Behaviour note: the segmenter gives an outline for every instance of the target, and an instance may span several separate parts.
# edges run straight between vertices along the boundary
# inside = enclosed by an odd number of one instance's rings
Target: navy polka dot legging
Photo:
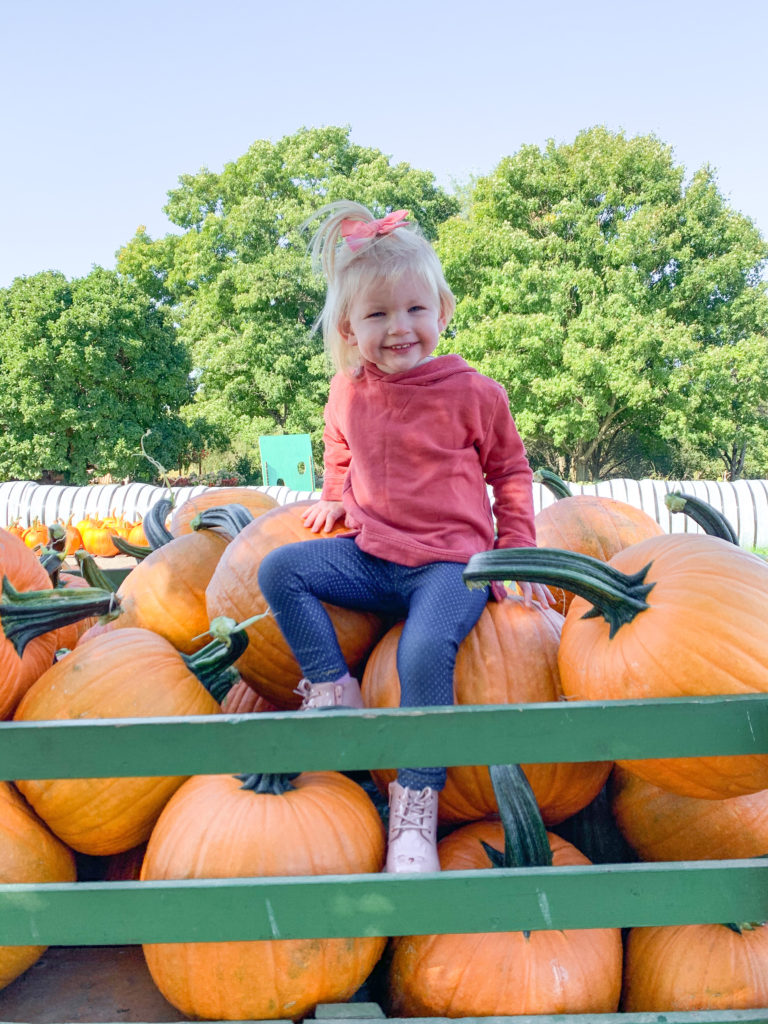
[[[335,680],[348,671],[331,621],[322,603],[384,614],[405,621],[397,653],[397,668],[401,683],[401,707],[449,705],[453,703],[453,675],[457,649],[479,618],[488,598],[488,588],[470,591],[462,580],[463,563],[436,562],[416,567],[399,565],[362,552],[351,538],[328,538],[285,545],[266,555],[258,571],[259,585],[306,679],[315,684]],[[446,768],[398,769],[398,783],[413,789],[445,787]]]

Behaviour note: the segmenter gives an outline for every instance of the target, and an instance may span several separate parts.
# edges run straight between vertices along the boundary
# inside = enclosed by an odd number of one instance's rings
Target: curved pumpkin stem
[[[636,615],[649,607],[645,598],[655,584],[644,583],[650,563],[634,574],[628,575],[591,556],[562,549],[532,548],[509,548],[483,552],[472,555],[463,573],[463,578],[468,587],[483,587],[493,580],[522,580],[560,587],[585,598],[594,606],[583,618],[602,616],[610,626],[611,639],[622,625],[632,621]]]
[[[149,546],[132,544],[123,538],[116,535],[111,536],[112,542],[121,553],[135,558],[140,561],[152,552],[153,548]]]
[[[514,868],[552,866],[552,852],[541,814],[530,784],[521,767],[516,765],[489,766],[491,780],[505,837],[505,846],[503,854],[483,842],[493,867]]]
[[[0,622],[5,635],[13,644],[20,658],[27,644],[36,637],[51,630],[94,616],[108,616],[114,619],[119,613],[119,601],[113,592],[95,588],[64,588],[36,591],[17,591],[7,577],[3,577],[0,605]]]
[[[665,495],[665,504],[671,513],[685,513],[709,535],[714,536],[734,544],[738,546],[738,536],[735,530],[725,515],[708,503],[698,497],[678,492]]]
[[[83,578],[88,582],[90,586],[116,593],[118,588],[114,584],[102,571],[96,562],[94,556],[83,549],[78,549],[74,555],[82,574]]]
[[[259,773],[255,774],[237,774],[233,777],[243,782],[241,789],[250,790],[257,793],[265,793],[275,795],[280,795],[294,789],[292,782],[301,773],[281,774]]]
[[[149,510],[143,520],[144,532],[150,546],[153,550],[165,545],[175,539],[165,525],[166,518],[173,507],[173,503],[169,499],[163,498],[157,501]]]
[[[240,676],[230,670],[231,666],[242,656],[249,644],[245,626],[220,616],[211,623],[211,631],[216,638],[192,655],[180,655],[188,668],[215,699],[221,704]]]
[[[232,504],[205,509],[196,514],[190,522],[190,527],[195,531],[202,529],[216,529],[232,540],[250,523],[254,521],[254,516],[243,504],[233,503]]]
[[[61,569],[65,556],[62,550],[58,550],[52,547],[45,547],[40,551],[39,562],[48,574],[54,587],[58,587]]]
[[[572,492],[565,481],[552,471],[546,468],[542,467],[533,472],[533,478],[534,482],[543,484],[558,500],[567,497],[573,497]]]

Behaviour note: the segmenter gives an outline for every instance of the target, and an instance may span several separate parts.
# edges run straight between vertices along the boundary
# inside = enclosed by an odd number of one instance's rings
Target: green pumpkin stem
[[[533,474],[533,481],[544,485],[558,500],[564,498],[573,496],[572,492],[566,482],[562,480],[559,476],[549,469],[543,467],[536,470]]]
[[[236,503],[205,509],[196,514],[190,523],[192,530],[196,531],[202,529],[215,529],[224,534],[231,540],[235,538],[246,526],[254,520],[252,513],[243,505]]]
[[[169,513],[173,507],[172,501],[162,497],[149,510],[143,520],[144,533],[150,546],[153,550],[163,546],[173,540],[173,536],[167,528],[165,522]]]
[[[279,795],[296,788],[291,783],[301,773],[281,774],[259,773],[257,774],[237,774],[233,776],[244,784],[239,788],[250,790],[257,793],[265,793],[275,795]]]
[[[635,616],[649,607],[645,598],[655,584],[644,583],[650,563],[636,573],[626,574],[599,560],[587,555],[561,549],[535,548],[509,548],[483,552],[473,555],[463,573],[463,578],[468,587],[482,587],[492,580],[521,580],[556,586],[570,591],[584,598],[594,606],[583,618],[602,616],[610,626],[609,636],[613,637],[621,626],[632,621]]]
[[[111,539],[116,548],[123,554],[133,557],[140,561],[152,552],[153,548],[146,545],[138,545],[130,543],[124,538],[114,535]]]
[[[737,934],[741,934],[746,931],[753,931],[766,925],[765,920],[760,922],[730,922],[725,924],[725,926]]]
[[[515,868],[552,866],[552,856],[550,844],[539,808],[527,777],[518,764],[489,766],[489,772],[505,837],[504,854],[482,843],[491,858],[494,867]]]
[[[665,504],[671,513],[685,513],[709,535],[717,537],[738,546],[738,535],[726,516],[704,500],[681,492],[674,492],[665,496]]]
[[[36,637],[52,630],[92,616],[107,616],[114,618],[119,612],[119,601],[113,592],[91,587],[87,588],[63,588],[35,591],[17,591],[7,577],[3,577],[0,604],[0,622],[5,635],[13,644],[20,658],[27,644]]]
[[[222,617],[213,620],[211,627],[214,639],[198,651],[190,655],[182,655],[185,664],[220,705],[238,680],[238,674],[229,670],[234,662],[242,656],[249,644],[245,626],[237,624],[234,620]]]
[[[78,549],[74,555],[83,577],[91,587],[95,587],[107,591],[116,592],[117,588],[113,583],[99,567],[93,555],[83,549]]]
[[[39,557],[40,563],[47,573],[54,587],[60,586],[60,575],[61,569],[65,556],[63,552],[52,547],[44,547],[41,551]]]
[[[49,537],[49,547],[55,551],[60,552],[64,552],[66,547],[67,537],[67,528],[60,523],[53,523],[48,527]]]

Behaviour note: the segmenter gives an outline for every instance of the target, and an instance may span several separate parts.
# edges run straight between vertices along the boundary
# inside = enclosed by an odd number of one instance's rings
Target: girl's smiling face
[[[348,344],[358,346],[361,357],[374,364],[384,373],[391,374],[406,371],[426,361],[437,346],[439,338],[448,321],[442,312],[436,295],[426,282],[411,272],[406,272],[393,282],[385,279],[372,280],[355,298],[350,305],[348,321],[340,325],[340,333]]]

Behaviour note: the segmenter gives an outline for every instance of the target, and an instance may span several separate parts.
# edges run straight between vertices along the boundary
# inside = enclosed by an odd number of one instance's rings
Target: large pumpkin
[[[54,836],[10,783],[0,780],[0,884],[11,884],[71,882],[76,881],[76,867],[73,852]],[[0,989],[5,987],[40,958],[47,947],[38,946],[0,946]]]
[[[571,590],[584,594],[572,602],[563,629],[558,659],[563,691],[570,700],[636,699],[768,692],[768,617],[765,612],[768,583],[768,562],[726,541],[702,534],[654,536],[619,552],[606,564],[576,553],[543,549],[514,549],[484,553],[471,558],[464,578],[478,583],[491,578],[527,579],[557,585],[566,582]],[[768,788],[768,755],[741,755],[622,761],[623,765],[653,784],[689,796],[707,798],[731,797]]]
[[[189,779],[168,803],[150,838],[142,869],[141,880],[286,876],[380,872],[384,857],[384,835],[380,818],[365,791],[348,777],[335,772],[305,773],[291,780],[280,776],[202,776]],[[144,952],[153,980],[166,999],[188,1016],[207,1019],[250,1020],[307,1017],[318,1003],[347,1001],[366,979],[384,949],[385,938],[362,938],[175,943],[144,945]]]
[[[204,593],[229,540],[209,529],[178,537],[155,549],[126,576],[118,590],[122,612],[115,624],[116,629],[137,627],[151,630],[164,637],[179,651],[190,654],[208,643],[209,620]]]
[[[454,700],[461,705],[549,702],[563,699],[556,661],[563,619],[556,611],[525,607],[521,600],[509,599],[500,603],[489,602],[476,625],[460,646],[454,674]],[[588,804],[599,792],[611,769],[611,761],[526,765],[525,769],[546,823],[558,823]],[[439,818],[444,823],[472,820],[496,813],[496,804],[487,766],[448,767],[446,786],[439,797]],[[398,707],[400,700],[400,684],[396,663],[396,652],[403,625],[396,625],[384,636],[370,655],[363,679],[363,700],[368,707]],[[377,770],[371,773],[382,790],[395,776],[395,771]]]
[[[621,1009],[626,1013],[710,1010],[737,1010],[767,1007],[768,1003],[768,926],[761,924],[704,924],[632,928],[627,936]]]
[[[79,645],[50,669],[31,687],[15,713],[18,722],[96,718],[133,718],[217,714],[221,707],[201,680],[211,686],[238,651],[233,633],[231,651],[224,643],[214,642],[192,656],[184,657],[162,637],[148,630],[134,628],[107,632]],[[53,831],[76,851],[93,855],[107,855],[122,852],[146,840],[165,803],[183,781],[182,777],[165,777],[35,780],[18,781],[17,786]]]
[[[243,486],[241,487],[213,487],[195,496],[189,498],[173,511],[170,522],[170,532],[176,537],[193,532],[191,523],[195,516],[205,509],[233,504],[239,504],[248,509],[255,518],[278,506],[276,499],[258,488]]]
[[[537,470],[533,477],[544,484],[558,497],[555,502],[541,509],[535,516],[537,546],[545,548],[555,548],[576,551],[607,562],[619,551],[649,537],[663,534],[663,528],[644,511],[629,504],[609,497],[583,494],[573,496],[565,483],[549,471]],[[551,590],[556,600],[555,608],[563,614],[567,612],[574,595],[569,591],[553,586]]]
[[[10,717],[24,694],[39,676],[52,664],[56,645],[55,629],[66,624],[89,616],[107,613],[114,602],[114,595],[89,588],[78,591],[61,589],[54,592],[49,574],[32,551],[17,537],[0,528],[0,577],[2,581],[2,596],[0,600],[0,721]]]
[[[678,861],[761,857],[768,853],[768,789],[731,798],[705,799],[683,796],[656,786],[617,765],[609,781],[609,798],[613,817],[624,839],[644,861]]]
[[[622,949],[620,929],[601,929],[512,931],[485,933],[405,936],[394,940],[389,982],[390,1015],[418,1017],[491,1017],[516,1015],[601,1013],[617,1010],[621,983]],[[553,834],[546,833],[534,807],[525,808],[532,796],[519,789],[518,814],[511,815],[502,790],[498,799],[502,821],[472,822],[455,830],[438,844],[441,871],[473,871],[499,867],[559,867],[590,864],[589,860],[571,844]],[[483,842],[497,851],[492,863]],[[510,772],[510,767],[494,768],[494,774]]]
[[[339,525],[329,534],[316,534],[304,526],[301,515],[313,502],[302,501],[279,507],[262,515],[240,532],[223,553],[206,591],[207,610],[210,617],[226,616],[241,622],[268,609],[259,586],[257,574],[263,557],[275,548],[297,541],[311,541],[347,532]],[[273,617],[269,615],[248,627],[249,646],[236,665],[242,677],[258,692],[278,708],[298,708],[302,698],[293,693],[303,674]],[[355,673],[382,633],[383,625],[378,617],[368,613],[326,606],[337,634],[341,648],[351,672]]]

